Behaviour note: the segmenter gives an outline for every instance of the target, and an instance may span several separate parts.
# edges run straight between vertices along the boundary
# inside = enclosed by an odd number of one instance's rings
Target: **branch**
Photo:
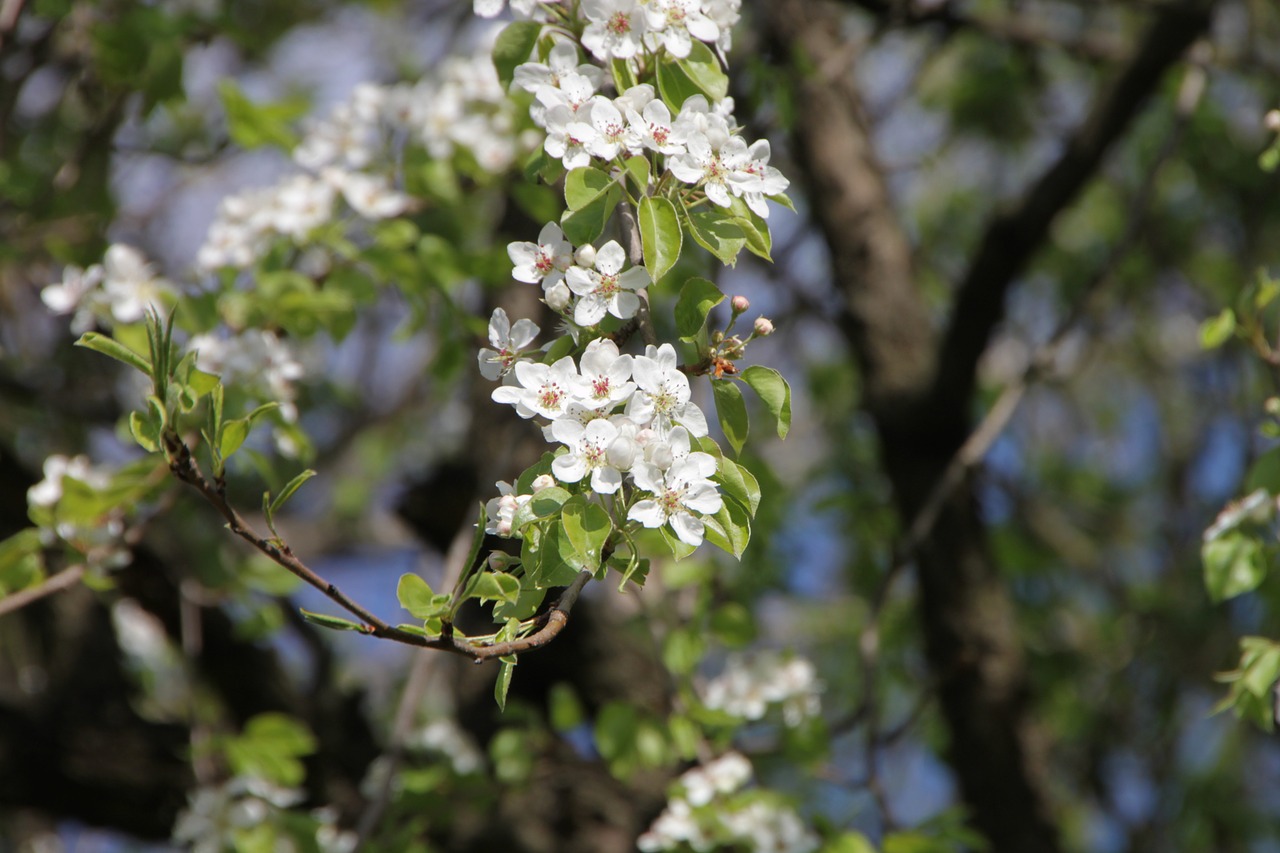
[[[0,617],[16,611],[39,599],[67,589],[79,583],[87,570],[86,564],[80,564],[70,567],[49,577],[37,586],[25,589],[0,599]]]
[[[1190,44],[1209,27],[1212,0],[1184,0],[1161,8],[1132,60],[1097,103],[1079,130],[1067,142],[1060,158],[1037,180],[1020,202],[998,214],[990,223],[970,267],[959,286],[952,318],[939,354],[933,396],[951,409],[971,401],[976,381],[976,366],[1004,312],[1005,296],[1019,274],[1044,243],[1053,220],[1095,174],[1103,158],[1136,117],[1142,105],[1158,87],[1169,67],[1178,62]]]
[[[311,569],[295,556],[289,546],[278,539],[267,539],[258,534],[230,504],[222,490],[209,482],[196,463],[189,447],[175,434],[166,431],[164,439],[172,473],[181,481],[193,487],[224,517],[231,532],[360,619],[363,633],[408,645],[451,652],[472,658],[476,664],[492,658],[516,654],[543,646],[555,639],[568,623],[569,615],[583,587],[594,575],[583,569],[552,608],[541,617],[542,627],[534,633],[525,637],[493,644],[476,644],[452,634],[431,638],[389,625]]]

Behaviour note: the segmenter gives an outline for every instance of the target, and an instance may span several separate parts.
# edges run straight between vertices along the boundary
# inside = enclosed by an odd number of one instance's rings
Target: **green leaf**
[[[492,53],[492,59],[504,91],[513,81],[515,68],[519,65],[528,62],[542,30],[542,24],[535,21],[516,21],[504,28],[495,41]]]
[[[704,325],[709,312],[725,298],[724,294],[711,282],[701,278],[691,278],[684,285],[674,311],[677,333],[683,339],[690,340],[695,338]]]
[[[310,469],[306,469],[291,479],[271,502],[269,509],[272,514],[278,511],[306,481],[317,475],[317,471]]]
[[[651,172],[651,167],[648,159],[640,154],[626,159],[625,164],[627,172],[635,184],[638,195],[645,195],[647,191]]]
[[[279,403],[271,402],[259,406],[244,417],[224,422],[219,442],[219,452],[224,460],[233,455],[243,444],[250,432],[254,420],[260,416],[279,407]]]
[[[693,95],[703,94],[711,104],[723,100],[728,91],[728,79],[711,49],[701,42],[694,41],[689,56],[679,59],[665,53],[660,58],[657,69],[658,87],[663,99],[675,114],[686,100]]]
[[[362,633],[367,633],[366,627],[357,622],[339,617],[309,611],[303,608],[299,608],[304,619],[308,622],[328,629],[344,631],[354,631]]]
[[[439,616],[441,612],[437,603],[435,593],[426,581],[416,574],[406,573],[400,577],[397,588],[397,598],[402,607],[408,611],[416,618],[425,620],[434,617]]]
[[[670,550],[675,560],[678,561],[683,559],[691,554],[696,550],[696,546],[689,545],[681,540],[673,533],[668,525],[663,525],[659,531],[662,538],[665,543]]]
[[[734,499],[725,498],[721,510],[712,516],[703,517],[706,540],[739,559],[749,543],[751,534],[750,517],[746,509]]]
[[[1203,544],[1202,551],[1206,587],[1213,601],[1219,602],[1256,589],[1265,577],[1267,570],[1266,559],[1261,542],[1255,537],[1241,531],[1232,531]]]
[[[297,146],[298,138],[291,125],[309,111],[309,104],[303,98],[294,98],[274,104],[257,104],[249,100],[233,80],[223,78],[218,85],[218,90],[227,118],[228,132],[234,142],[247,149],[271,145],[290,151]]]
[[[228,762],[236,774],[258,776],[277,784],[290,787],[300,784],[305,777],[305,769],[299,758],[315,751],[315,739],[307,727],[293,717],[281,713],[267,712],[251,718],[240,736],[227,739],[224,748]]]
[[[497,705],[501,711],[505,711],[506,701],[517,660],[515,656],[507,656],[502,658],[497,679],[495,683],[494,694]]]
[[[607,539],[612,530],[612,522],[606,510],[598,504],[588,501],[581,495],[575,497],[564,505],[562,515],[562,523],[565,536],[583,562],[583,568],[593,571],[599,567],[602,561],[602,550]]]
[[[736,454],[740,453],[748,435],[749,428],[746,408],[741,392],[733,380],[712,380],[711,384],[719,422],[726,438]]]
[[[582,724],[586,720],[586,715],[582,705],[572,686],[564,682],[558,682],[551,687],[548,699],[550,724],[555,731],[563,733],[571,730]]]
[[[655,284],[679,260],[682,244],[682,233],[675,205],[667,199],[644,196],[639,203],[638,216],[645,266]]]
[[[520,583],[517,578],[509,574],[489,571],[485,571],[477,576],[470,590],[469,595],[482,601],[489,600],[500,601],[512,604],[516,603],[520,594]]]
[[[777,370],[757,365],[753,365],[742,371],[741,377],[757,394],[776,421],[778,438],[785,439],[789,431],[791,420],[791,392],[788,384]]]
[[[560,224],[567,239],[572,243],[579,246],[596,241],[603,232],[622,195],[621,188],[614,182],[611,187],[577,210],[569,210],[562,216]]]
[[[578,211],[605,195],[612,189],[616,188],[616,182],[605,172],[589,167],[582,167],[569,171],[565,179],[565,201],[570,211]]]
[[[767,221],[751,210],[741,198],[734,197],[729,210],[733,221],[743,233],[749,251],[767,261],[772,262],[770,254],[771,246],[771,238]]]
[[[662,659],[668,670],[677,675],[688,675],[698,666],[705,651],[705,641],[700,627],[688,626],[681,628],[675,628],[669,632],[663,642]]]
[[[0,542],[0,595],[12,593],[26,588],[40,582],[44,575],[44,570],[39,530],[35,528],[26,528]]]
[[[86,332],[77,340],[75,345],[84,347],[108,356],[137,369],[148,376],[152,376],[152,365],[148,360],[112,338],[95,332]]]
[[[1247,476],[1245,490],[1251,492],[1263,488],[1269,495],[1280,495],[1280,447],[1276,447],[1267,451],[1256,459],[1251,467]]]
[[[159,451],[163,443],[161,437],[167,420],[163,408],[160,403],[154,396],[148,395],[147,402],[147,410],[145,414],[135,411],[130,414],[129,422],[130,432],[137,443],[150,454]]]
[[[1211,349],[1221,346],[1230,339],[1236,328],[1236,319],[1232,308],[1224,308],[1217,316],[1207,319],[1201,324],[1200,333],[1201,346],[1205,349]]]
[[[877,853],[874,846],[863,834],[856,832],[846,832],[837,837],[831,839],[820,849],[819,853]]]
[[[711,253],[725,265],[732,266],[736,264],[737,257],[747,241],[741,229],[727,214],[717,211],[704,210],[690,212],[686,210],[686,220],[690,234],[696,243]]]
[[[572,495],[566,490],[558,486],[554,486],[535,492],[526,505],[534,518],[546,518],[557,513],[564,504],[571,499]]]
[[[718,455],[716,480],[724,492],[742,503],[752,517],[754,517],[759,505],[761,494],[758,482],[749,470],[723,455]]]

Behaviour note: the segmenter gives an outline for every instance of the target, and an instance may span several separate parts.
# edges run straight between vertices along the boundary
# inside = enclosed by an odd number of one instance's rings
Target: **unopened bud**
[[[737,295],[732,298],[731,304],[734,314],[740,314],[746,311],[750,308],[750,302],[745,296]]]
[[[507,553],[499,551],[493,551],[488,558],[488,565],[491,570],[498,572],[506,572],[517,560]]]
[[[555,480],[550,474],[543,474],[535,478],[531,485],[533,493],[536,494],[541,491],[555,486]]]
[[[754,324],[754,331],[757,336],[763,337],[772,334],[774,330],[774,325],[770,320],[762,316],[757,319]]]
[[[585,244],[577,249],[574,255],[575,262],[580,266],[587,268],[593,268],[596,256],[596,251],[595,247],[589,244]]]
[[[1270,131],[1280,133],[1280,109],[1273,109],[1266,113],[1264,120],[1265,127]]]
[[[572,297],[572,293],[566,284],[562,280],[546,290],[545,295],[545,300],[548,306],[558,312],[562,312],[568,307]]]

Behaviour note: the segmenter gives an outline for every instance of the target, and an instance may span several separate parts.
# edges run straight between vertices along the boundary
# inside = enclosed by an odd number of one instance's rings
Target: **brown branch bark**
[[[878,426],[885,465],[915,558],[926,650],[950,736],[947,753],[973,821],[998,853],[1053,853],[1061,848],[1043,782],[1045,773],[1030,731],[1025,667],[1008,596],[999,577],[972,494],[971,460],[964,460],[978,357],[1002,315],[1005,292],[1047,236],[1049,224],[1097,169],[1106,151],[1121,136],[1139,107],[1208,22],[1208,2],[1188,2],[1162,7],[1141,46],[1055,163],[1016,206],[996,217],[962,285],[949,333],[939,341],[913,279],[908,245],[892,208],[870,143],[836,16],[818,0],[787,0],[769,5],[768,26],[795,68],[808,70],[795,86],[795,155],[804,170],[814,216],[829,245],[837,286],[845,301],[842,324],[863,373],[866,406]],[[883,4],[890,17],[903,5]]]
[[[976,380],[976,365],[998,323],[1003,319],[1007,291],[1045,241],[1051,224],[1096,173],[1105,155],[1125,132],[1170,69],[1208,28],[1213,0],[1184,0],[1161,6],[1133,58],[1096,102],[1082,125],[1065,144],[1062,154],[1016,203],[997,214],[987,228],[979,248],[959,286],[955,307],[939,356],[935,392],[947,409],[962,406],[972,397]]]
[[[294,554],[288,546],[276,539],[268,539],[257,533],[228,501],[222,491],[205,477],[197,465],[189,448],[179,437],[170,433],[164,436],[171,470],[178,479],[194,488],[222,515],[231,531],[273,561],[328,597],[361,621],[365,634],[423,648],[446,651],[469,657],[477,663],[542,647],[556,638],[568,623],[570,613],[583,587],[594,576],[588,571],[581,571],[548,612],[543,615],[541,627],[535,632],[522,638],[491,644],[473,643],[448,631],[438,638],[427,637],[392,626],[349,597],[338,587],[316,573]]]

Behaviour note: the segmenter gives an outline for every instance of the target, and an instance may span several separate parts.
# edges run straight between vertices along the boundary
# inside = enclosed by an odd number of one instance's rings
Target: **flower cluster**
[[[536,102],[531,111],[532,120],[546,130],[545,151],[569,169],[587,167],[594,159],[608,163],[620,157],[650,152],[665,156],[665,168],[680,182],[702,189],[714,204],[726,208],[738,196],[761,218],[769,216],[765,198],[785,192],[790,182],[775,168],[768,165],[771,153],[767,139],[748,144],[741,136],[732,115],[733,101],[729,97],[712,106],[702,94],[686,98],[675,118],[650,84],[637,84],[613,99],[597,92],[604,84],[603,75],[595,67],[579,63],[577,46],[562,41],[553,48],[546,63],[527,63],[517,67],[514,83],[532,93]],[[591,50],[591,26],[582,38]],[[634,0],[612,0],[613,4],[626,4]],[[590,2],[583,5],[590,18]],[[596,5],[607,5],[611,0],[601,0]]]
[[[619,243],[612,240],[598,249],[586,244],[575,252],[558,225],[549,222],[541,231],[537,242],[513,242],[508,245],[508,254],[514,266],[513,276],[517,281],[541,284],[549,307],[568,316],[579,326],[595,326],[608,314],[620,319],[634,318],[640,306],[639,291],[652,282],[644,267],[634,266],[624,270],[627,255]]]
[[[587,24],[582,37],[584,46],[601,62],[635,57],[643,51],[655,52],[662,49],[679,58],[688,57],[694,39],[714,45],[725,51],[731,49],[731,30],[740,17],[741,0],[582,0],[581,9]],[[546,19],[545,6],[559,5],[559,0],[511,0],[511,10],[518,19]],[[506,4],[505,0],[474,0],[474,11],[482,17],[494,17],[501,13]]]
[[[765,796],[730,798],[750,780],[752,773],[750,761],[738,752],[731,752],[683,774],[675,785],[676,793],[650,828],[637,839],[637,848],[644,853],[690,848],[700,851],[738,845],[747,850],[774,853],[808,853],[818,848],[819,840],[806,827],[793,809]]]
[[[195,353],[199,369],[221,376],[223,382],[251,390],[259,398],[280,402],[280,412],[285,421],[294,422],[297,416],[294,383],[306,373],[291,347],[274,333],[263,329],[248,329],[234,334],[208,333],[194,336],[187,342],[186,349]]]
[[[198,788],[189,798],[188,806],[179,815],[173,831],[173,840],[190,845],[187,849],[200,853],[212,853],[241,847],[246,834],[252,832],[261,838],[263,826],[270,826],[274,831],[271,835],[278,849],[296,849],[303,846],[329,853],[352,853],[358,840],[354,832],[335,829],[336,817],[331,809],[316,809],[305,817],[289,811],[305,798],[299,789],[281,787],[255,777],[237,776],[220,785]]]
[[[716,472],[716,460],[709,454],[693,449],[692,438],[708,434],[705,416],[692,400],[688,378],[678,369],[673,346],[647,347],[645,355],[624,355],[607,337],[590,341],[578,362],[568,355],[548,365],[512,355],[506,312],[495,311],[490,324],[490,339],[500,350],[481,350],[481,366],[497,367],[505,382],[491,393],[496,402],[512,405],[523,418],[545,418],[544,437],[564,447],[551,466],[555,480],[569,484],[587,482],[591,491],[605,496],[620,493],[627,475],[644,497],[629,507],[628,518],[650,529],[668,524],[681,540],[696,547],[704,538],[702,515],[719,512],[723,501],[711,478]],[[520,505],[531,496],[514,494],[510,485],[499,483],[502,496],[490,502],[489,532],[511,536],[511,521]],[[530,323],[521,333],[520,348],[528,344],[537,328]]]
[[[41,292],[41,299],[50,310],[58,314],[73,314],[71,326],[75,333],[80,334],[99,324],[107,326],[137,322],[143,319],[148,308],[160,306],[174,295],[173,286],[166,280],[156,275],[155,270],[138,249],[124,244],[114,244],[106,251],[102,265],[94,264],[85,269],[74,266],[65,267],[61,282],[46,286]]]
[[[751,655],[735,655],[730,657],[722,674],[711,680],[702,691],[702,701],[708,708],[721,711],[746,720],[759,720],[765,716],[770,706],[781,706],[784,722],[793,727],[820,712],[819,698],[822,688],[811,661],[797,657],[783,657],[775,653],[762,652]]]
[[[113,472],[106,468],[92,465],[86,456],[69,457],[55,454],[46,458],[43,465],[43,479],[28,490],[27,503],[33,510],[33,517],[48,517],[48,521],[40,521],[41,537],[49,547],[56,538],[67,543],[83,557],[84,564],[91,570],[113,569],[127,565],[133,556],[124,541],[125,523],[123,510],[114,510],[103,516],[87,519],[68,520],[59,510],[59,503],[63,500],[67,479],[95,491],[108,489],[112,484]]]
[[[398,216],[411,208],[415,201],[397,188],[385,165],[401,162],[400,149],[408,139],[424,147],[432,157],[444,160],[463,148],[488,172],[506,171],[522,149],[516,131],[516,113],[499,82],[491,61],[486,56],[455,56],[443,62],[438,73],[411,85],[361,85],[324,120],[313,122],[293,153],[293,160],[306,171],[287,176],[272,187],[251,190],[225,198],[197,256],[197,266],[206,271],[227,267],[245,269],[259,259],[277,237],[302,245],[317,226],[334,218],[339,198],[356,216],[369,221]]]

